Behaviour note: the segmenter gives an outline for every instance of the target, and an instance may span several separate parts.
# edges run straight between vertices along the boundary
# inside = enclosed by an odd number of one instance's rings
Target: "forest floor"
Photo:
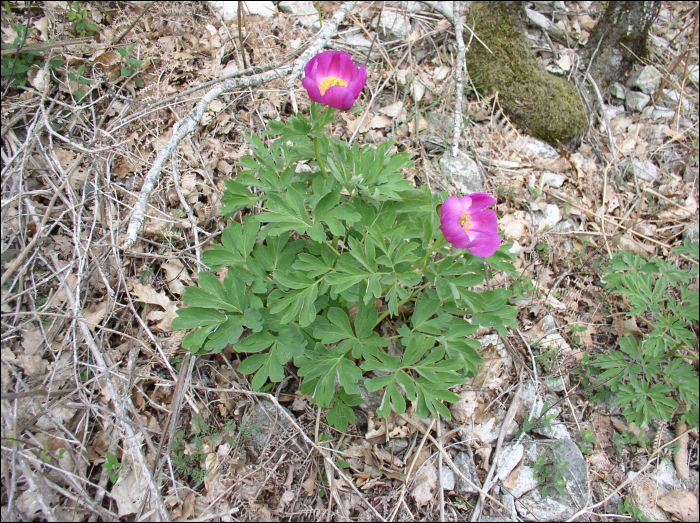
[[[576,517],[595,520],[697,520],[699,427],[658,420],[641,427],[629,423],[613,393],[588,373],[589,362],[617,347],[624,336],[642,340],[653,331],[654,314],[627,315],[631,305],[600,280],[604,268],[618,250],[666,262],[690,276],[684,289],[697,292],[698,185],[698,8],[694,2],[665,2],[650,35],[650,52],[634,69],[653,66],[661,78],[645,110],[637,87],[623,88],[592,109],[589,129],[576,146],[554,148],[521,134],[501,111],[497,97],[479,98],[466,81],[458,169],[446,168],[453,133],[455,36],[451,22],[424,4],[358,2],[327,46],[344,50],[367,67],[368,83],[356,104],[362,111],[341,113],[330,131],[337,137],[374,145],[392,138],[396,150],[409,152],[414,165],[404,176],[414,184],[460,196],[475,183],[497,198],[496,214],[521,276],[514,281],[497,272],[490,284],[514,288],[518,328],[502,339],[485,329],[477,333],[486,362],[469,384],[455,390],[462,399],[451,407],[453,420],[434,425],[411,414],[378,419],[369,408],[344,434],[335,430],[301,391],[293,367],[285,380],[257,393],[239,372],[235,350],[194,358],[180,346],[185,333],[171,329],[185,287],[196,282],[199,256],[227,225],[218,213],[225,181],[242,169],[237,162],[250,153],[243,133],[262,137],[270,119],[288,120],[294,106],[307,115],[311,103],[297,78],[293,103],[285,78],[221,94],[208,105],[195,131],[178,143],[175,163],[166,162],[156,179],[143,225],[133,246],[121,249],[145,177],[181,121],[211,88],[200,84],[252,67],[271,68],[294,61],[315,38],[319,14],[274,12],[242,15],[242,28],[201,2],[7,2],[2,5],[2,520],[351,520],[401,519],[467,521],[480,495],[460,480],[465,474],[481,485],[499,455],[498,435],[514,436],[504,419],[517,398],[524,404],[512,424],[554,440],[572,440],[582,466],[577,495],[557,482],[562,462],[520,458],[499,479],[484,506],[482,520],[511,520],[503,504],[514,507],[522,519],[548,519],[523,508],[534,494],[564,507],[549,518]],[[566,11],[543,13],[573,37],[569,47],[553,41],[535,25],[527,35],[542,66],[577,81],[577,47],[585,43],[603,10],[600,2],[566,2]],[[545,421],[529,424],[537,389],[520,377],[524,368],[534,371],[556,416],[559,433]],[[693,323],[683,360],[697,372],[698,322]],[[519,485],[525,469],[535,476],[529,492],[506,499]],[[321,16],[327,22],[342,2],[320,2]],[[344,477],[326,465],[331,459],[343,466]],[[472,465],[451,464],[461,456]]]

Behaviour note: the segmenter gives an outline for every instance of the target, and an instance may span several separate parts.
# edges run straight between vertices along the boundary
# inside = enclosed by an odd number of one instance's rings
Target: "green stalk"
[[[314,148],[317,162],[319,166],[321,173],[327,181],[328,175],[322,160],[321,157],[320,150],[319,139],[315,137],[314,140]]]
[[[410,296],[405,299],[398,302],[398,307],[399,307],[407,303],[416,299],[417,294],[430,284],[430,282],[427,282],[414,291]],[[383,319],[389,315],[389,310],[382,313],[378,318],[377,323],[376,321],[375,326],[379,325]]]

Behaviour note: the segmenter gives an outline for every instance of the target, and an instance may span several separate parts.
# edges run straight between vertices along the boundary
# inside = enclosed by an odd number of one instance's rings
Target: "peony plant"
[[[360,385],[371,391],[384,391],[379,416],[405,412],[409,401],[417,416],[451,416],[445,403],[459,399],[450,389],[475,375],[482,361],[479,341],[472,337],[481,325],[505,333],[506,326],[514,326],[515,312],[508,289],[484,290],[489,268],[515,274],[507,246],[501,246],[494,210],[485,208],[496,203],[492,196],[479,192],[459,198],[433,194],[427,186],[417,188],[404,178],[403,170],[413,166],[407,152],[396,152],[391,140],[377,146],[350,144],[326,133],[335,109],[348,110],[357,100],[368,77],[364,66],[357,67],[345,51],[321,52],[307,64],[302,82],[312,101],[309,117],[299,113],[286,122],[271,121],[265,135],[277,137],[266,145],[259,136],[246,135],[252,155],[240,160],[241,171],[226,183],[220,213],[231,220],[220,241],[202,254],[209,271],[200,271],[198,285],[187,288],[173,328],[190,330],[181,345],[197,355],[216,353],[229,346],[240,356],[239,374],[248,375],[255,390],[269,390],[291,373],[298,377],[300,390],[313,398],[319,407],[327,408],[327,422],[343,432],[356,419],[352,407],[361,404]]]

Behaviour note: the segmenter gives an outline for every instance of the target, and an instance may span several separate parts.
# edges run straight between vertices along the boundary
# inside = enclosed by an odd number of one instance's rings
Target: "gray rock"
[[[288,1],[287,0],[279,2],[279,10],[284,13],[295,15],[302,25],[306,28],[312,28],[314,23],[318,24],[319,19],[316,6],[310,0],[292,1]]]
[[[472,457],[467,452],[460,452],[453,461],[457,469],[467,478],[473,483],[481,489],[482,485],[478,477],[475,464]],[[471,485],[464,480],[461,476],[456,476],[455,481],[454,492],[459,495],[464,496],[471,494],[476,494],[478,491]]]
[[[402,453],[408,448],[409,444],[409,440],[405,438],[394,438],[389,441],[385,446],[385,450],[393,455],[397,455]]]
[[[483,183],[479,167],[475,161],[460,151],[456,157],[452,157],[450,152],[446,151],[441,158],[439,163],[445,177],[452,182],[457,191],[464,195],[483,191]]]
[[[443,463],[442,470],[441,479],[441,483],[443,490],[448,491],[453,491],[455,486],[455,475],[453,471],[450,467]]]
[[[543,499],[539,488],[531,491],[520,499],[517,505],[518,512],[522,518],[538,521],[565,521],[571,517],[576,511],[573,507],[556,499],[553,495]]]
[[[246,12],[252,15],[260,15],[267,18],[271,17],[277,14],[277,10],[272,1],[265,0],[265,1],[246,2]],[[227,22],[237,20],[238,8],[238,1],[209,1],[210,5],[214,8],[221,10],[223,20]]]
[[[687,96],[681,96],[680,92],[676,90],[664,89],[664,94],[663,98],[659,101],[658,105],[664,108],[675,109],[680,102],[682,111],[689,111],[691,108],[691,103]]]
[[[515,151],[530,157],[534,157],[544,159],[551,159],[559,157],[559,153],[550,145],[544,142],[531,137],[520,137],[511,146]]]
[[[670,459],[664,458],[650,474],[649,477],[659,485],[667,489],[672,490],[676,488],[682,488],[681,482],[677,475],[676,470]]]
[[[381,389],[377,391],[371,392],[368,391],[365,386],[366,377],[359,382],[359,392],[363,402],[359,407],[362,410],[366,412],[375,412],[380,407],[383,397],[383,393]]]
[[[525,465],[521,469],[518,478],[518,482],[515,488],[510,491],[511,495],[518,499],[535,488],[539,486],[539,482],[535,475],[534,469],[529,466]]]
[[[675,115],[675,110],[671,109],[656,109],[652,110],[651,119],[655,121],[658,120],[667,120],[673,118]]]
[[[635,91],[629,91],[626,96],[626,105],[628,110],[636,112],[642,112],[651,99],[649,95],[639,92]]]
[[[535,417],[539,417],[542,412],[544,405],[544,400],[552,408],[547,411],[547,414],[555,414],[556,417],[562,410],[559,405],[554,405],[558,398],[550,393],[547,393],[543,401],[541,396],[543,392],[543,387],[539,387],[540,397],[536,397],[535,392],[535,387],[533,381],[527,381],[524,386],[522,395],[523,405],[523,412],[525,412],[529,415],[531,411]],[[533,402],[536,405],[533,412]]]
[[[553,204],[547,204],[547,205],[544,211],[537,211],[533,212],[533,225],[538,226],[543,223],[545,227],[553,228],[562,218],[561,212],[557,206]]]
[[[689,78],[697,87],[700,83],[700,67],[697,65],[693,65],[689,70]]]
[[[542,436],[560,441],[563,440],[571,440],[571,436],[563,423],[550,420],[549,422],[549,426],[542,426],[533,428],[532,432]]]
[[[372,46],[372,42],[362,34],[356,32],[354,33],[344,34],[338,38],[339,40],[348,45],[355,47],[368,49]]]
[[[636,88],[647,94],[651,94],[659,88],[661,80],[661,76],[658,70],[652,66],[648,65],[633,73],[626,83],[626,87],[631,89]]]
[[[607,117],[611,120],[621,114],[625,112],[625,108],[622,106],[609,105],[605,105],[604,110]]]
[[[621,167],[631,172],[637,178],[645,181],[651,183],[655,182],[659,176],[658,168],[649,160],[641,160],[635,157],[630,157],[621,162]]]
[[[625,87],[619,82],[615,82],[610,88],[610,94],[616,98],[621,99],[625,99],[626,92]]]
[[[275,405],[268,401],[261,400],[258,405],[255,405],[247,412],[242,424],[247,427],[254,447],[257,452],[261,452],[268,444],[273,442],[278,439],[283,440],[287,440],[296,430],[292,424],[278,409]],[[284,407],[280,407],[283,409],[294,419],[293,414]]]
[[[514,496],[506,492],[505,491],[502,495],[501,501],[506,508],[509,509],[511,514],[515,515],[517,514],[515,506],[515,500]]]
[[[556,321],[553,316],[548,314],[543,319],[543,329],[546,334],[548,334],[554,331],[558,328]]]
[[[407,25],[407,22],[403,12],[386,7],[383,11],[379,20],[378,28],[385,36],[389,36],[390,38],[399,39],[405,38],[410,32],[410,25]]]
[[[685,231],[684,231],[682,236],[684,240],[688,240],[691,242],[696,243],[699,241],[700,237],[699,225],[696,223]]]

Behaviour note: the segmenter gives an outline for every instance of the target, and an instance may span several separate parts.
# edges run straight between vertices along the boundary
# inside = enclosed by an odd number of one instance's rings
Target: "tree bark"
[[[639,59],[647,55],[647,41],[649,31],[657,17],[661,6],[661,1],[646,1],[642,2],[626,1],[609,2],[603,15],[596,25],[582,53],[583,60],[593,78],[601,89],[605,89],[624,78],[626,74]]]

